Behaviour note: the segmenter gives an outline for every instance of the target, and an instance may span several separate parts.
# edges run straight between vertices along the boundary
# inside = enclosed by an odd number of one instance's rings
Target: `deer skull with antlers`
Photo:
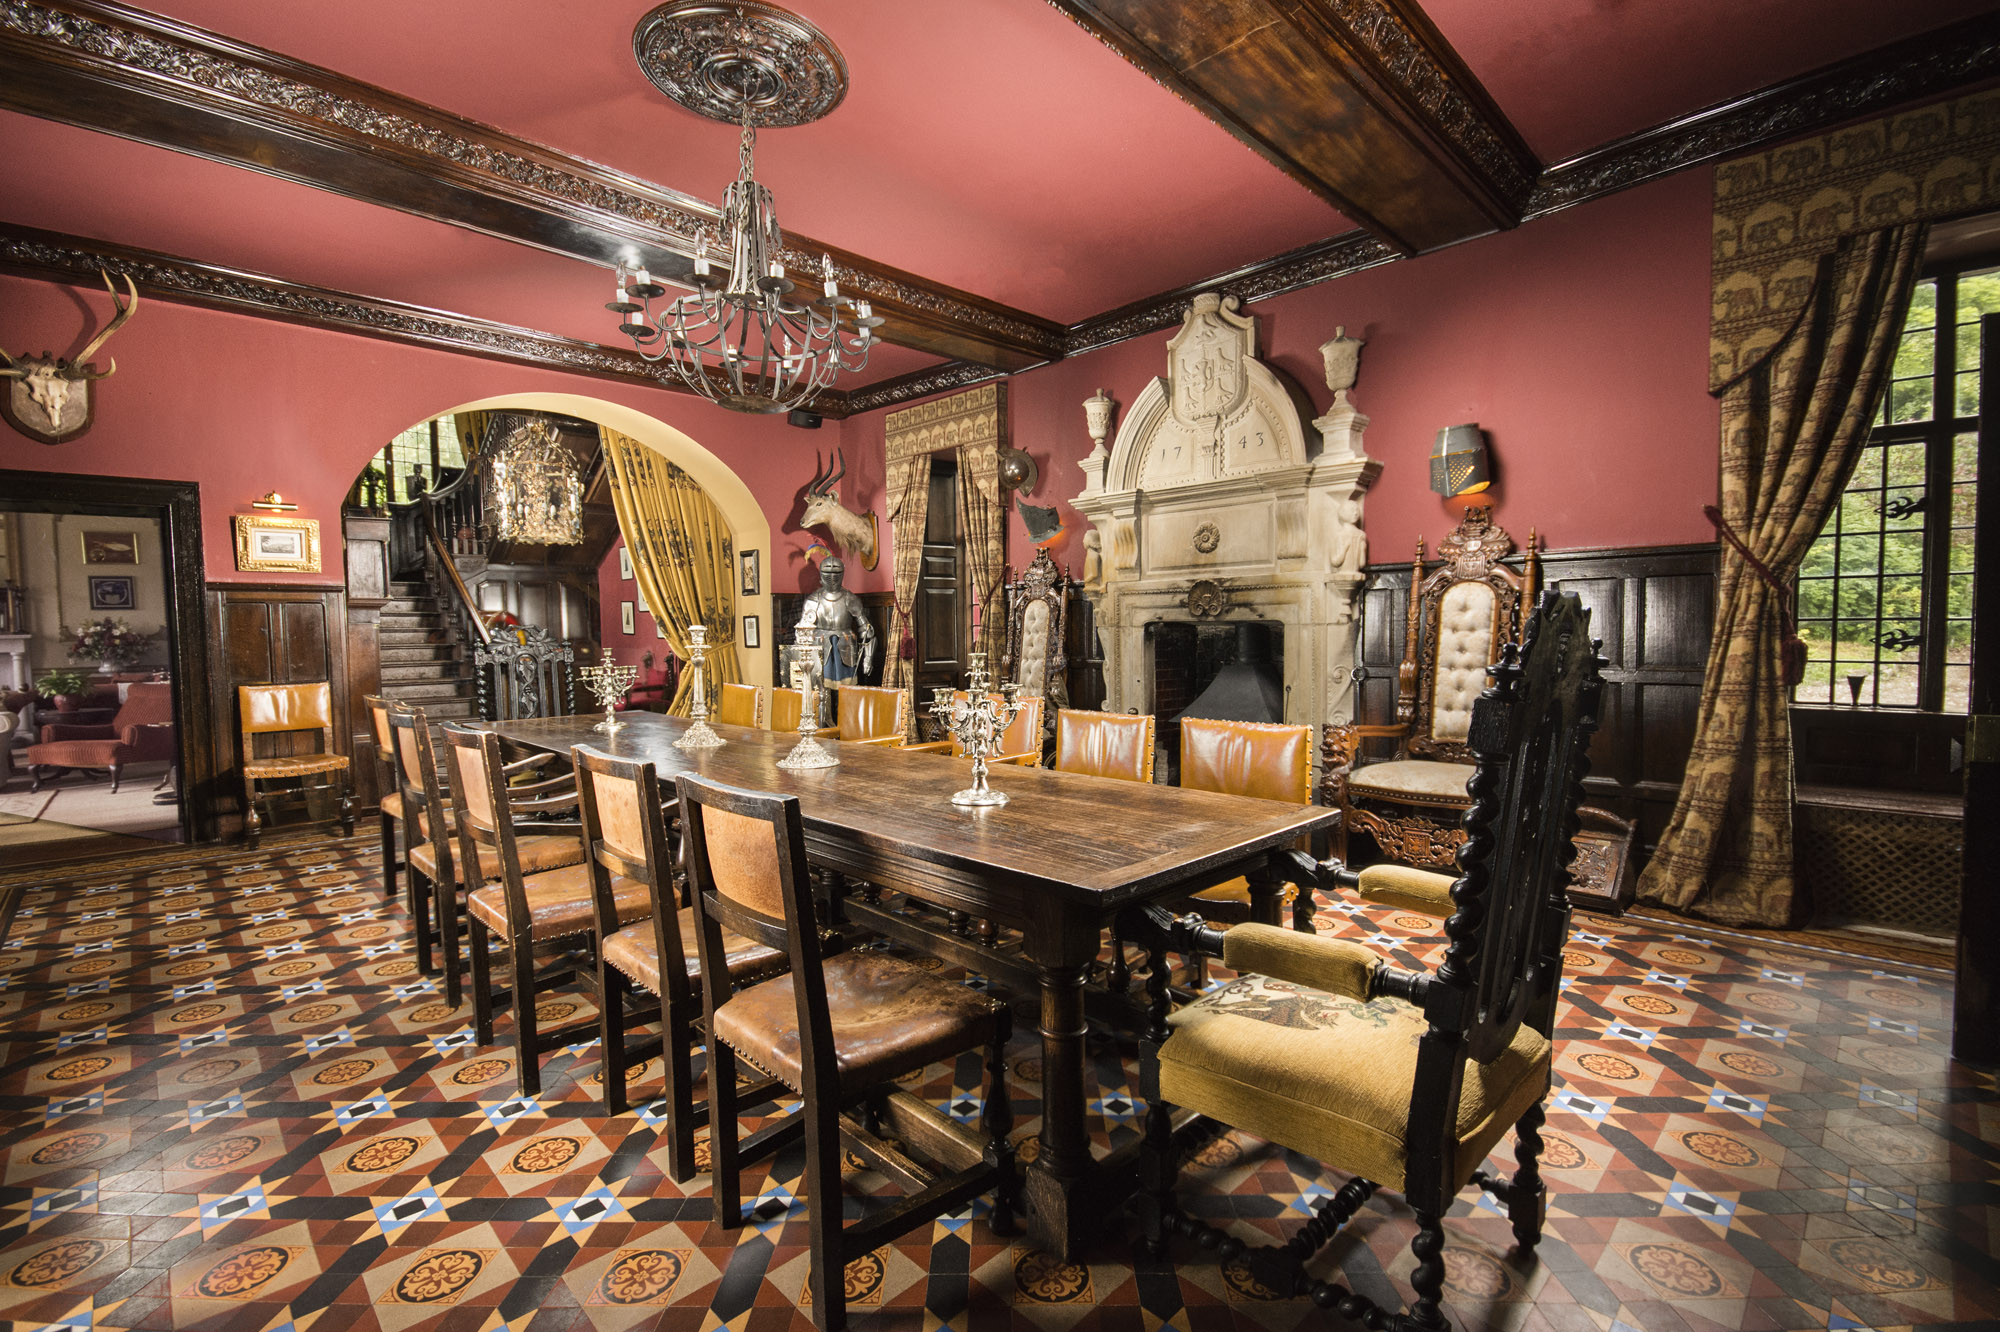
[[[805,506],[801,527],[825,527],[834,544],[843,551],[858,558],[865,569],[874,570],[878,560],[877,517],[873,510],[858,514],[842,505],[836,484],[845,474],[844,455],[837,448],[835,462],[821,464],[816,453],[816,474],[804,492]]]
[[[57,444],[78,437],[89,429],[94,417],[93,383],[116,372],[115,359],[101,372],[89,360],[130,318],[138,303],[136,287],[129,276],[124,277],[129,299],[121,300],[107,272],[99,272],[112,296],[116,313],[108,325],[92,339],[74,361],[51,355],[13,357],[0,350],[0,380],[10,381],[0,399],[0,416],[18,431],[45,444]]]

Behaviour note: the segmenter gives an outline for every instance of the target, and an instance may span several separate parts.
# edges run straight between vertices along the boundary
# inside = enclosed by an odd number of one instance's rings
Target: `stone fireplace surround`
[[[1323,724],[1351,718],[1355,601],[1363,581],[1362,501],[1381,467],[1361,450],[1366,424],[1340,386],[1329,413],[1311,422],[1317,438],[1308,438],[1303,418],[1311,413],[1302,391],[1257,359],[1255,317],[1238,313],[1236,300],[1205,292],[1194,299],[1179,331],[1168,343],[1168,374],[1151,381],[1127,410],[1108,451],[1102,433],[1110,411],[1102,393],[1086,406],[1097,447],[1081,463],[1085,489],[1071,502],[1094,526],[1085,539],[1084,592],[1092,601],[1104,659],[1107,711],[1153,710],[1153,653],[1146,626],[1162,622],[1270,621],[1281,626],[1288,721]]]

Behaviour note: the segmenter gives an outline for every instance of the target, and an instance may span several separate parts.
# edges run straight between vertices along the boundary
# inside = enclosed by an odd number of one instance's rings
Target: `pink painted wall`
[[[361,468],[389,437],[456,404],[507,393],[567,392],[624,404],[675,426],[716,453],[740,474],[776,525],[798,510],[796,495],[813,474],[815,442],[829,451],[838,432],[793,430],[781,417],[749,417],[665,390],[526,367],[147,299],[109,348],[120,368],[98,386],[97,422],[86,436],[59,446],[43,446],[10,429],[0,429],[0,468],[197,481],[201,488],[206,576],[211,581],[329,585],[343,581],[338,505]],[[75,353],[103,323],[110,302],[100,291],[0,275],[0,348]],[[230,517],[274,487],[322,524],[322,574],[237,573]],[[764,566],[773,586],[805,585],[807,534],[779,531]],[[880,452],[851,459],[849,478],[881,490]]]
[[[1474,421],[1486,429],[1499,475],[1495,518],[1522,539],[1535,526],[1550,549],[1641,546],[1713,540],[1699,509],[1716,496],[1717,407],[1706,391],[1710,272],[1710,173],[1693,171],[1430,256],[1371,270],[1247,307],[1258,319],[1262,355],[1302,385],[1318,414],[1331,405],[1317,348],[1340,325],[1368,340],[1353,401],[1371,420],[1365,447],[1385,467],[1365,505],[1371,560],[1407,560],[1419,534],[1433,542],[1457,520],[1428,489],[1428,454],[1439,428]],[[1067,533],[1051,554],[1080,571],[1084,520],[1065,502],[1082,488],[1076,464],[1091,448],[1080,403],[1103,386],[1124,410],[1166,365],[1165,331],[1017,376],[1007,386],[1013,443],[1037,457],[1043,480],[1031,502],[1060,500]],[[848,458],[881,456],[882,412],[842,423]],[[1017,515],[1007,545],[1016,568],[1033,555]]]

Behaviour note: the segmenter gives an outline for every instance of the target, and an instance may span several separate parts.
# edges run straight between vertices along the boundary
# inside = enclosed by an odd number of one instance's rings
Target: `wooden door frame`
[[[2000,474],[2000,469],[1984,465],[2000,457],[2000,354],[2000,315],[1988,314],[1981,321],[1981,391],[1978,435],[1979,487],[1975,503],[1973,633],[1962,830],[1961,900],[1954,993],[1952,1058],[1983,1067],[2000,1067],[2000,899],[1990,889],[1991,867],[2000,850],[2000,758],[1991,752],[1995,716],[2000,714],[2000,575]]]
[[[217,839],[216,758],[212,741],[211,705],[207,689],[196,686],[209,675],[208,635],[204,617],[205,572],[199,487],[195,482],[26,471],[0,470],[0,508],[10,512],[78,513],[157,518],[161,525],[163,570],[168,604],[166,626],[181,754],[180,793],[184,835],[190,844]]]

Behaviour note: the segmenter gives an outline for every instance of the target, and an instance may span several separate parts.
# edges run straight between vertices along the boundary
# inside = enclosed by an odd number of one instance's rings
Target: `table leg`
[[[1246,875],[1250,905],[1250,919],[1255,922],[1275,926],[1282,925],[1282,904],[1280,898],[1283,885],[1282,877],[1268,860]]]
[[[1084,970],[1081,966],[1044,966],[1041,970],[1041,1033],[1043,1045],[1042,1116],[1038,1155],[1026,1173],[1025,1191],[1030,1238],[1040,1247],[1067,1259],[1082,1247],[1090,1220],[1080,1209],[1081,1193],[1094,1167],[1086,1130]]]

